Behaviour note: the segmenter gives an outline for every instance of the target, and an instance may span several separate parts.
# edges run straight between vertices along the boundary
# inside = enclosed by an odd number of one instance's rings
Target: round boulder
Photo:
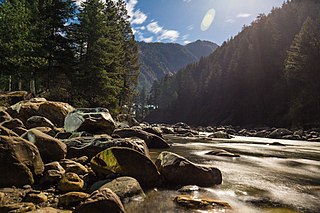
[[[59,182],[57,188],[62,192],[80,191],[83,190],[84,184],[84,182],[77,174],[69,172],[67,173],[65,173],[63,177]]]

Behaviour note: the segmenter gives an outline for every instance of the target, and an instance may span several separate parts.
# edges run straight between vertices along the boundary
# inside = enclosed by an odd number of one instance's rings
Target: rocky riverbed
[[[218,127],[202,127],[192,128],[182,122],[172,126],[141,124],[128,115],[119,115],[114,119],[106,108],[76,109],[66,103],[48,101],[42,98],[30,99],[0,110],[0,212],[196,212],[319,212],[320,208],[318,204],[320,184],[320,150],[318,129],[307,130],[267,128],[244,129],[230,126]]]

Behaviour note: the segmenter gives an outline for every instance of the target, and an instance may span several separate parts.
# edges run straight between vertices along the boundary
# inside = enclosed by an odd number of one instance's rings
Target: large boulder
[[[35,145],[19,137],[0,136],[0,187],[16,186],[20,187],[27,184],[32,185],[34,182],[34,176],[38,176],[44,171],[44,167],[39,151]]]
[[[72,207],[77,206],[82,202],[86,200],[90,195],[86,193],[82,192],[69,192],[65,194],[64,194],[59,197],[59,206],[68,207]]]
[[[118,176],[129,176],[134,178],[138,180],[141,185],[146,186],[155,186],[160,184],[160,175],[156,167],[152,161],[147,157],[139,152],[132,149],[119,147],[112,147],[101,152],[96,155],[91,161],[91,166],[95,173],[106,178],[110,178]]]
[[[276,129],[269,134],[268,137],[271,138],[280,139],[284,136],[288,135],[292,135],[293,133],[293,132],[287,129],[283,128],[279,128],[277,129]]]
[[[40,99],[31,99],[27,101],[22,101],[16,104],[9,107],[7,111],[8,111],[11,116],[15,118],[19,118],[24,124],[30,117],[35,116],[42,116],[50,120],[55,126],[59,127],[63,127],[65,117],[66,117],[68,113],[74,110],[74,108],[70,105],[66,103],[60,102],[46,101],[46,100],[42,98]]]
[[[63,140],[63,142],[67,145],[68,149],[67,157],[70,158],[86,156],[90,159],[100,152],[106,149],[113,147],[124,147],[131,148],[149,157],[149,150],[146,144],[143,140],[136,138],[117,138],[113,139],[108,137],[78,137],[80,138],[75,138]]]
[[[145,196],[145,195],[138,181],[135,179],[131,177],[119,177],[107,183],[100,187],[100,189],[107,188],[111,189],[119,198],[123,201],[128,198],[135,196]]]
[[[166,141],[160,137],[154,134],[144,131],[140,129],[124,128],[126,129],[118,129],[114,131],[114,135],[117,135],[123,138],[132,137],[137,137],[145,141],[149,149],[150,148],[168,148],[170,147]]]
[[[39,127],[50,127],[52,129],[56,128],[55,127],[54,125],[49,119],[42,116],[33,116],[29,118],[28,118],[26,122],[26,125],[28,129]]]
[[[82,203],[79,207],[75,209],[74,213],[106,213],[104,212],[113,213],[122,213],[126,212],[118,196],[108,188],[104,188],[96,191],[91,194],[89,198]]]
[[[65,173],[62,178],[58,183],[57,188],[62,192],[80,191],[82,191],[84,188],[84,182],[77,174],[70,172],[66,173]]]
[[[196,164],[177,154],[165,151],[161,153],[158,157],[156,161],[156,165],[161,174],[164,178],[167,183],[173,185],[193,185],[191,184],[202,186],[211,186],[217,184],[221,184],[222,180],[222,175],[220,170],[214,167]]]
[[[16,129],[14,128],[18,128],[20,127],[25,128],[25,126],[21,120],[16,118],[14,119],[8,120],[1,123],[0,125],[11,130]]]
[[[218,131],[216,132],[215,132],[209,135],[208,137],[211,138],[217,138],[226,139],[230,139],[233,137],[227,133],[223,131]]]
[[[22,137],[35,144],[38,148],[40,152],[42,158],[45,163],[48,163],[54,161],[58,161],[64,158],[65,158],[67,152],[67,148],[66,144],[65,144],[59,140],[48,135],[36,129],[32,129],[28,131],[28,132],[21,136]]]
[[[65,120],[64,125],[65,130],[68,132],[78,132],[85,131],[94,134],[112,134],[115,128],[115,123],[111,115],[108,110],[109,109],[103,108],[79,108],[69,113]]]

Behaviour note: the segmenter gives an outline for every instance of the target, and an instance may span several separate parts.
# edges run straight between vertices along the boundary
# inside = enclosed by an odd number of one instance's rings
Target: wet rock
[[[178,205],[189,208],[196,209],[230,209],[231,207],[229,204],[229,203],[223,201],[217,200],[211,198],[203,197],[195,197],[187,195],[178,195],[174,200]]]
[[[240,155],[228,152],[228,151],[220,149],[214,149],[214,150],[207,152],[206,155],[222,156],[223,157],[240,157]]]
[[[180,128],[175,128],[175,131],[177,134],[184,135],[188,134],[197,135],[199,134],[197,131],[189,129],[187,129],[179,127]]]
[[[64,140],[63,141],[67,146],[68,151],[67,156],[68,158],[72,158],[86,156],[90,159],[100,152],[106,149],[113,147],[124,147],[131,148],[149,157],[149,150],[146,144],[143,140],[136,138],[120,138],[110,139],[109,137],[105,138],[87,137],[83,137],[79,138],[76,138]]]
[[[72,207],[77,206],[82,202],[86,200],[90,195],[86,193],[82,192],[69,192],[65,194],[64,194],[59,197],[59,206],[68,207]]]
[[[143,140],[144,140],[148,147],[149,148],[168,148],[170,147],[166,141],[158,136],[139,129],[118,129],[114,131],[115,136],[116,135],[118,135],[123,138],[132,137],[137,137]]]
[[[28,140],[36,145],[40,152],[42,158],[44,162],[49,163],[47,162],[58,161],[62,159],[66,157],[67,152],[67,148],[66,144],[65,144],[59,140],[48,135],[40,131],[35,129],[31,129],[24,135],[22,137]]]
[[[55,127],[53,123],[48,119],[42,116],[33,116],[29,118],[28,118],[26,122],[26,125],[28,129],[39,127],[50,127],[52,129]]]
[[[0,187],[12,186],[16,186],[20,187],[28,184],[31,185],[34,183],[34,176],[40,175],[44,170],[44,165],[37,147],[33,144],[19,137],[0,136]]]
[[[270,133],[270,132],[266,130],[262,130],[260,131],[259,131],[253,134],[253,136],[258,137],[267,137]]]
[[[217,184],[221,184],[222,180],[222,175],[219,169],[209,166],[201,165],[193,163],[185,158],[174,153],[164,151],[158,157],[156,161],[156,165],[158,169],[163,176],[165,180],[168,184],[177,185],[191,185],[193,184],[201,186],[211,186]]]
[[[274,143],[270,143],[267,145],[278,146],[287,146],[279,142],[272,142]]]
[[[16,104],[11,106],[8,108],[8,112],[12,117],[17,118],[19,118],[24,124],[30,117],[35,116],[42,116],[50,120],[54,125],[58,127],[62,127],[64,123],[64,120],[68,113],[75,109],[67,103],[59,102],[47,101],[44,99],[31,99],[27,101],[22,101]]]
[[[185,193],[190,193],[200,191],[200,187],[199,187],[196,185],[187,185],[185,186],[184,186],[179,189],[178,188],[178,192]]]
[[[146,127],[142,129],[142,130],[152,134],[156,135],[161,138],[164,136],[162,136],[162,132],[161,128],[157,127]]]
[[[39,204],[45,202],[47,202],[48,198],[44,193],[28,193],[24,198],[24,202],[30,202],[35,204]]]
[[[82,191],[84,187],[84,182],[78,175],[74,173],[69,172],[64,174],[62,179],[59,182],[57,186],[60,191],[63,192],[80,191]]]
[[[0,125],[0,135],[5,136],[15,136],[17,137],[20,136],[11,130]]]
[[[129,126],[130,127],[134,126],[138,126],[139,124],[139,122],[133,117],[131,116],[133,115],[127,114],[119,114],[116,119],[119,122]]]
[[[287,135],[291,135],[293,134],[290,130],[283,128],[280,128],[276,129],[269,134],[268,137],[269,138],[281,139],[282,137]]]
[[[86,167],[79,163],[68,159],[62,159],[60,162],[60,163],[65,170],[67,172],[71,172],[75,173],[79,175],[83,175],[88,173],[88,169]]]
[[[85,131],[94,134],[107,134],[111,135],[113,131],[115,128],[115,123],[113,119],[108,110],[109,109],[103,108],[81,108],[75,110],[68,114],[68,115],[65,120],[64,127],[67,133],[68,132],[78,132]]]
[[[100,189],[107,188],[111,189],[122,201],[128,198],[135,196],[145,196],[145,195],[138,181],[135,179],[131,177],[119,177],[110,182],[107,183],[100,187]]]
[[[120,212],[124,213],[126,211],[125,210],[118,196],[109,189],[108,188],[104,188],[96,191],[91,194],[89,198],[82,203],[74,212],[75,213],[105,213],[105,212],[112,213],[120,213]]]
[[[25,126],[21,120],[16,118],[14,119],[13,119],[6,121],[2,122],[0,125],[11,130],[12,130],[19,127],[25,128]]]
[[[21,203],[8,204],[1,206],[0,207],[0,213],[22,213],[31,211],[36,209],[36,207],[33,203],[27,202],[19,202]]]
[[[37,209],[30,212],[28,213],[72,213],[72,211],[68,210],[64,210],[58,209],[51,207],[44,207]]]
[[[233,137],[227,133],[223,131],[218,131],[216,132],[215,132],[209,135],[208,137],[211,138],[219,138],[226,139],[230,139]]]
[[[150,159],[144,155],[132,149],[126,148],[114,147],[105,150],[96,155],[91,161],[91,166],[94,172],[99,175],[107,178],[110,177],[114,177],[119,175],[124,176],[129,176],[134,178],[138,180],[141,185],[146,186],[154,186],[159,185],[160,181],[160,175],[158,172],[156,167]]]
[[[181,122],[179,122],[175,124],[174,123],[173,128],[179,128],[190,129],[190,126],[186,125],[188,124]]]
[[[174,129],[170,127],[161,127],[161,131],[165,134],[174,134]]]
[[[29,131],[36,130],[41,131],[41,132],[46,134],[52,137],[54,137],[57,133],[56,131],[49,127],[36,127],[34,128],[33,128],[27,131]]]

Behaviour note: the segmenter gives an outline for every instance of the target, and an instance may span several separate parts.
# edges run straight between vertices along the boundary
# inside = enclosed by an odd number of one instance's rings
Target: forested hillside
[[[112,1],[89,0],[79,5],[74,0],[45,0],[41,1],[15,0],[0,0],[0,78],[2,91],[19,90],[25,90],[39,94],[52,100],[66,101],[76,106],[88,107],[101,106],[106,107],[115,112],[119,112],[122,106],[132,102],[139,70],[138,61],[138,50],[131,28],[124,0]]]
[[[138,86],[140,91],[144,88],[145,91],[149,91],[153,82],[156,80],[158,81],[162,79],[167,74],[171,73],[175,73],[179,70],[183,68],[188,64],[198,62],[202,56],[207,56],[213,52],[218,46],[217,44],[207,41],[202,41],[198,40],[184,46],[179,44],[173,43],[152,43],[138,42],[139,52],[139,59],[140,63],[141,73],[139,77],[139,82]]]
[[[188,66],[174,76],[166,78],[158,84],[153,85],[150,103],[160,106],[159,110],[151,114],[146,120],[171,123],[173,122],[182,121],[192,124],[214,124],[255,125],[261,124],[272,125],[314,126],[320,124],[320,33],[320,2],[316,0],[292,0],[283,4],[282,8],[273,8],[269,15],[260,14],[250,26],[244,26],[242,32],[227,41],[211,55],[205,58],[201,59],[199,63]]]

